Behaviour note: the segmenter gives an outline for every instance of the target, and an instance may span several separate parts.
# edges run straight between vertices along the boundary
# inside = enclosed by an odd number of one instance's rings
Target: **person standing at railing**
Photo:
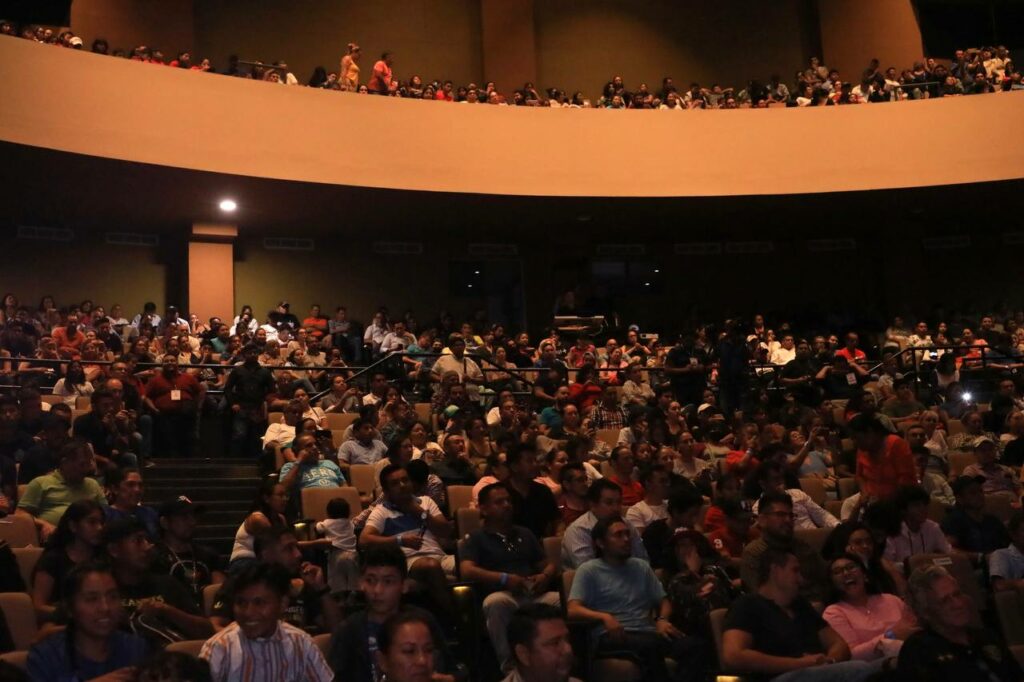
[[[359,85],[360,68],[358,64],[361,57],[361,48],[358,44],[350,42],[347,46],[347,53],[341,58],[339,76],[343,90],[355,92]]]
[[[393,73],[392,69],[393,61],[393,53],[386,51],[381,54],[381,59],[374,64],[372,76],[368,84],[368,89],[372,94],[389,95],[397,84],[393,81]]]
[[[258,440],[263,431],[266,420],[265,397],[275,389],[272,373],[259,365],[257,346],[248,343],[243,350],[243,364],[233,368],[225,385],[225,397],[232,412],[232,433],[230,451],[232,457],[258,457],[260,450]]]

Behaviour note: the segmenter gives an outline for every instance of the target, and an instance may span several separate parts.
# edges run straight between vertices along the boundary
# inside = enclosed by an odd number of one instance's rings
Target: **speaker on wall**
[[[50,26],[70,26],[70,10],[72,0],[5,0],[0,6],[0,18],[23,24],[38,24]]]

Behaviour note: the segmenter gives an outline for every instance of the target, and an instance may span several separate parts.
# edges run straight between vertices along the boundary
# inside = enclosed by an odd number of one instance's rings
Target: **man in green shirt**
[[[82,439],[74,438],[63,445],[59,452],[59,465],[54,472],[33,478],[19,501],[16,513],[33,519],[37,527],[41,542],[45,542],[56,527],[68,506],[78,500],[91,499],[103,506],[108,505],[102,489],[96,480],[90,477],[95,471],[94,455],[89,444]]]

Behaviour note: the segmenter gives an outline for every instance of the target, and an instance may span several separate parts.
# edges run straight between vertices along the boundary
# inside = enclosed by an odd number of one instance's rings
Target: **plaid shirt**
[[[617,405],[609,409],[605,407],[600,403],[596,403],[591,415],[591,420],[594,427],[600,429],[620,429],[625,427],[625,414],[621,407]]]
[[[242,633],[237,623],[232,623],[204,643],[199,656],[210,664],[212,679],[216,682],[259,682],[273,680],[277,682],[328,682],[334,679],[334,674],[328,666],[320,650],[311,637],[303,631],[282,621],[274,634],[266,638],[251,640]]]

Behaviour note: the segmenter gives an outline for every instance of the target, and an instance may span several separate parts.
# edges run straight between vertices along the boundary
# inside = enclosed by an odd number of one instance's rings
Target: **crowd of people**
[[[967,679],[1020,680],[1022,673],[994,621],[993,595],[1024,589],[1024,527],[1020,511],[1024,437],[1020,313],[983,314],[974,320],[918,321],[911,329],[899,318],[864,341],[854,330],[799,336],[787,322],[756,317],[686,330],[675,343],[631,325],[622,336],[564,338],[554,329],[537,341],[476,316],[459,325],[448,312],[428,326],[380,308],[365,327],[339,306],[330,318],[315,304],[301,321],[285,300],[258,319],[247,305],[231,320],[200,318],[148,303],[133,317],[90,301],[64,306],[45,296],[34,310],[7,293],[0,304],[0,502],[7,513],[31,522],[45,548],[28,585],[19,585],[13,555],[0,548],[9,590],[29,593],[42,627],[25,665],[31,680],[133,679],[157,665],[193,676],[137,679],[289,680],[566,680],[573,670],[586,675],[606,658],[631,660],[651,680],[705,680],[714,670],[778,680],[941,679],[952,666]],[[260,461],[265,473],[227,557],[194,540],[204,509],[183,494],[154,508],[145,504],[144,474],[165,455],[213,457],[201,422],[220,419],[233,456]],[[312,536],[297,527],[308,488],[330,497]],[[373,471],[373,492],[343,496],[361,468]],[[451,587],[456,579],[474,586],[470,605]],[[181,641],[204,641],[195,657],[175,651]],[[336,414],[349,415],[343,431],[329,428]],[[557,313],[574,307],[572,295],[560,297]]]
[[[362,49],[357,43],[348,43],[337,70],[317,65],[304,86],[337,91],[463,103],[566,108],[657,109],[676,110],[822,106],[873,103],[1024,90],[1024,78],[1004,45],[957,50],[947,66],[934,58],[923,59],[904,69],[891,66],[883,69],[878,59],[872,59],[864,70],[854,77],[829,68],[816,56],[789,81],[777,74],[750,80],[743,86],[679,84],[666,75],[658,88],[642,82],[628,88],[621,76],[615,75],[604,86],[597,100],[578,90],[572,92],[553,87],[541,91],[531,81],[511,91],[499,89],[493,81],[457,85],[450,79],[427,79],[415,73],[403,80],[395,74],[395,53],[385,50],[373,64],[367,78],[362,68]],[[91,52],[148,63],[289,85],[303,85],[284,61],[243,63],[234,54],[218,72],[209,58],[195,59],[188,50],[169,55],[154,47],[140,45],[130,49],[111,47],[106,39],[98,38],[91,43]],[[20,29],[12,22],[0,22],[0,35],[8,35],[73,49],[85,49],[84,41],[70,30],[60,31],[41,26],[26,26]]]

